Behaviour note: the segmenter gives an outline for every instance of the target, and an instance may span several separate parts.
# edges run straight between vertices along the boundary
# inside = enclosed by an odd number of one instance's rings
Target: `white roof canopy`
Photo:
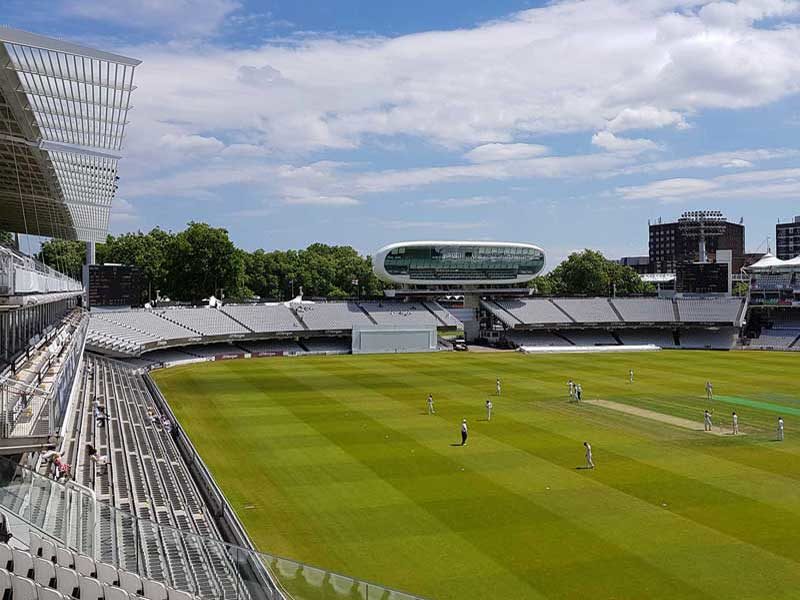
[[[120,156],[133,84],[134,69],[141,61],[17,30],[0,27],[0,230],[87,241],[103,241],[107,233],[109,211],[117,188],[117,162]]]
[[[772,254],[768,252],[760,260],[745,269],[749,272],[772,271],[795,271],[800,270],[800,255],[790,260],[783,260],[779,259]]]

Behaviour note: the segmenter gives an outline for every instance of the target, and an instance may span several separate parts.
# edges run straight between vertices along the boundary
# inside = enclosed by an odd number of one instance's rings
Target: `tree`
[[[225,229],[212,227],[204,223],[190,222],[187,229],[175,235],[167,247],[166,260],[166,269],[168,277],[164,285],[165,290],[174,298],[185,300],[196,301],[212,295],[219,297],[223,295],[236,297],[246,295],[244,266],[245,266],[244,252],[236,248]]]
[[[608,260],[599,252],[587,249],[572,254],[547,275],[535,278],[532,283],[539,293],[552,295],[621,296],[646,293],[653,291],[652,286],[643,282],[640,276],[631,267]]]
[[[85,261],[86,247],[85,242],[55,239],[51,239],[43,243],[36,258],[50,267],[76,279],[80,279],[82,275],[82,267]]]

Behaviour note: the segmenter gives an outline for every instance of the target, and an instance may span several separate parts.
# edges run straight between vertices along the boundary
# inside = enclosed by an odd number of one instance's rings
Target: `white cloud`
[[[475,147],[464,155],[469,161],[476,163],[490,162],[502,160],[512,160],[532,158],[543,155],[548,153],[548,148],[542,145],[521,143],[507,144],[490,143]]]
[[[800,155],[800,150],[790,149],[752,149],[732,152],[722,152],[699,155],[678,159],[657,161],[630,166],[611,172],[613,176],[683,170],[690,169],[729,168],[745,168],[764,161],[778,160],[796,157]]]
[[[613,133],[617,133],[633,129],[652,129],[673,126],[679,129],[686,129],[690,127],[684,119],[683,115],[676,111],[660,109],[652,106],[642,106],[633,108],[626,107],[608,122],[606,129]]]
[[[653,150],[659,150],[660,146],[652,140],[641,138],[632,139],[628,138],[618,137],[609,131],[602,131],[593,135],[592,140],[592,144],[612,152],[635,154]]]
[[[309,195],[297,196],[290,196],[283,199],[285,203],[291,205],[308,205],[333,207],[350,206],[358,205],[360,202],[355,198],[347,196],[327,196],[310,193]]]
[[[422,201],[423,204],[445,209],[458,208],[468,208],[491,205],[500,202],[501,198],[485,196],[474,196],[472,197],[465,197],[461,198],[457,197],[440,199],[429,199]]]
[[[748,199],[761,202],[769,200],[800,197],[800,168],[751,171],[706,179],[692,178],[677,178],[658,181],[639,186],[618,187],[616,192],[627,200],[642,200],[653,199],[673,202],[700,199]]]
[[[66,13],[94,20],[102,21],[125,27],[163,32],[173,35],[201,35],[211,33],[221,25],[225,17],[239,7],[239,3],[232,0],[71,0],[63,7]]]

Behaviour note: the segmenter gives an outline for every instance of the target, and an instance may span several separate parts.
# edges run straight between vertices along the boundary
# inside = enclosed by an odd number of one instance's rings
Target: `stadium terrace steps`
[[[190,308],[168,309],[157,311],[158,315],[203,336],[220,336],[253,333],[224,312],[215,308],[205,307],[203,308]]]
[[[427,325],[440,326],[440,321],[434,313],[418,302],[360,302],[359,305],[376,325]]]
[[[100,506],[98,534],[92,542],[101,559],[135,571],[140,564],[144,575],[206,598],[243,598],[243,584],[229,558],[222,550],[222,539],[169,433],[158,415],[157,407],[141,375],[117,362],[87,355],[73,414],[66,421],[79,430],[65,439],[64,456],[76,458],[75,479],[81,484],[94,490],[98,500],[107,504]],[[106,474],[99,474],[83,448],[91,442],[101,454],[110,458]],[[105,403],[108,416],[105,426],[98,426],[93,415],[95,403]],[[170,536],[152,522],[186,533]],[[220,546],[205,543],[195,535],[220,541]],[[76,535],[84,539],[90,533],[79,531]]]
[[[225,305],[220,310],[243,326],[255,333],[275,333],[295,331],[301,331],[305,329],[291,309],[282,304],[265,304],[263,305]]]

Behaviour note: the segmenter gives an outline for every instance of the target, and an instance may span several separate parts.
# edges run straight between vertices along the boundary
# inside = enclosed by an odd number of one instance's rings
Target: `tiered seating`
[[[148,409],[157,415],[157,408],[142,377],[118,362],[87,356],[87,365],[72,423],[75,432],[65,441],[64,456],[76,459],[75,477],[79,483],[94,489],[97,499],[108,506],[100,505],[97,536],[94,541],[97,558],[153,579],[196,594],[204,598],[241,598],[242,590],[235,568],[220,546],[192,536],[221,540],[213,520],[207,510],[170,435],[157,419],[150,420]],[[98,474],[83,449],[88,442],[110,458],[107,475]],[[105,403],[109,419],[105,427],[98,427],[93,416],[94,401]]]
[[[776,328],[772,329],[763,329],[758,338],[752,340],[749,348],[765,350],[786,350],[793,349],[800,350],[798,346],[800,342],[800,328],[796,329],[791,329],[785,328],[779,329]]]
[[[290,309],[282,304],[271,304],[267,305],[225,305],[221,310],[254,332],[259,333],[274,333],[279,332],[302,331],[304,328],[294,315]]]
[[[350,352],[352,344],[350,338],[312,338],[301,340],[310,353],[334,353],[345,354]]]
[[[568,313],[576,322],[583,323],[602,323],[619,322],[619,319],[606,298],[569,299],[565,298],[554,299],[555,304]]]
[[[526,324],[568,324],[573,322],[550,301],[546,299],[532,299],[518,300],[514,300],[498,300],[495,304],[514,317],[518,322]],[[504,319],[503,313],[496,313],[499,318]]]
[[[560,346],[571,346],[570,342],[563,338],[555,334],[547,332],[536,332],[510,331],[506,337],[518,346],[535,346],[539,347]]]
[[[611,334],[606,331],[600,330],[563,330],[562,335],[571,341],[577,346],[619,345]]]
[[[643,345],[652,344],[664,348],[675,348],[674,337],[671,329],[626,329],[617,331],[617,335],[625,345]]]
[[[640,322],[666,323],[676,321],[676,318],[673,301],[669,299],[649,298],[644,299],[636,298],[615,298],[611,301],[625,322],[629,322],[633,323]]]
[[[186,350],[186,352],[200,357],[235,356],[243,357],[246,351],[239,347],[224,343],[216,343],[200,346],[193,346]]]
[[[112,322],[125,327],[145,334],[157,340],[179,339],[196,336],[195,332],[170,321],[160,318],[157,313],[145,310],[135,310],[133,311],[93,312],[92,317],[93,321],[97,318],[105,321]]]
[[[239,342],[238,345],[252,354],[267,353],[297,354],[305,352],[294,340],[267,340],[265,341],[247,341]]]
[[[354,325],[368,326],[374,324],[355,302],[351,302],[324,303],[304,304],[296,309],[296,313],[301,322],[306,325],[308,329],[317,331],[326,330],[351,330]]]
[[[678,308],[680,320],[684,322],[717,322],[734,323],[738,320],[743,304],[743,300],[739,298],[725,298],[703,299],[680,298],[675,300]]]
[[[406,303],[392,302],[360,302],[360,306],[367,311],[374,321],[380,325],[401,325],[424,326],[430,325],[437,326],[440,324],[438,319],[425,308],[422,304],[411,302]]]
[[[680,347],[690,349],[708,349],[729,350],[734,347],[738,336],[738,328],[732,327],[722,327],[713,329],[693,328],[685,329],[680,332]]]
[[[220,310],[212,308],[181,308],[179,309],[169,309],[156,312],[160,316],[204,336],[243,334],[250,333],[248,329],[238,323]]]
[[[157,338],[148,335],[96,317],[93,315],[90,319],[90,325],[87,334],[87,342],[97,347],[109,350],[125,352],[125,351],[140,352],[143,343],[156,342]]]
[[[436,302],[432,301],[427,301],[422,303],[427,308],[437,317],[443,326],[452,327],[463,328],[463,323],[458,319],[449,311]]]

